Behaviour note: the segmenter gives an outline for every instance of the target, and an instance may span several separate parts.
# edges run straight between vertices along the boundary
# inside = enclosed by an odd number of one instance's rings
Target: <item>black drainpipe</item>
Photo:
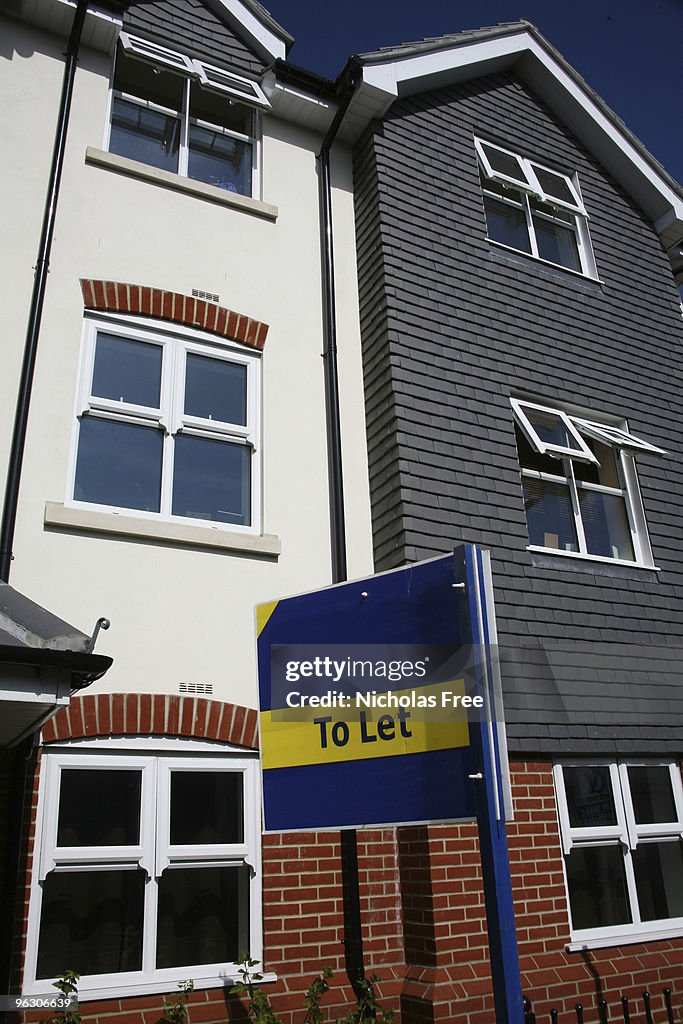
[[[12,439],[9,457],[0,536],[0,580],[9,580],[27,427],[37,350],[61,180],[75,75],[82,29],[89,0],[78,0],[66,51],[61,97],[38,254],[34,271],[34,282],[24,350]]]
[[[332,546],[332,574],[334,584],[347,580],[347,563],[337,350],[334,257],[330,175],[330,150],[353,96],[357,82],[358,63],[351,57],[350,68],[336,114],[322,144],[318,157],[323,299],[323,323],[328,465]],[[344,919],[344,943],[346,972],[355,994],[360,999],[366,990],[361,920],[356,829],[340,831]]]
[[[34,279],[9,459],[0,534],[0,580],[9,580],[27,426],[36,358],[62,172],[75,74],[81,35],[89,0],[78,0],[66,51],[61,96],[39,247],[34,274]],[[15,919],[18,895],[17,873],[21,862],[21,846],[27,783],[32,774],[36,746],[31,739],[25,743],[16,755],[13,774],[13,791],[6,840],[6,868],[4,909],[8,911],[0,956],[0,991],[9,992],[12,976],[12,923]]]

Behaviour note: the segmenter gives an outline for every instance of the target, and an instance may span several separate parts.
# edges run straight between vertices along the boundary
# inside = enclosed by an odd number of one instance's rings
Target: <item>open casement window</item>
[[[86,324],[74,446],[73,478],[68,501],[100,509],[131,511],[140,516],[187,521],[252,531],[257,530],[260,486],[258,435],[259,356],[226,344],[214,344],[191,331],[176,335],[119,321],[88,320]]]
[[[109,143],[110,152],[243,195],[258,197],[258,108],[268,107],[268,100],[258,84],[224,69],[217,68],[122,32],[114,76]]]
[[[44,754],[40,824],[37,835],[38,875],[33,887],[28,943],[28,986],[45,988],[68,967],[81,975],[80,988],[83,994],[123,988],[127,991],[155,991],[184,978],[223,980],[234,973],[244,949],[260,957],[259,799],[257,759],[224,753],[220,756],[145,756],[134,753],[49,753]]]
[[[598,278],[588,230],[588,217],[575,178],[493,144],[475,138],[475,146],[479,162],[488,236],[493,242],[584,275]]]
[[[554,771],[573,941],[615,945],[630,937],[683,933],[683,793],[678,765],[670,763],[595,763],[578,762],[554,766]]]
[[[512,399],[528,529],[531,548],[592,558],[608,559],[645,565],[653,565],[633,456],[639,452],[663,456],[665,451],[623,429],[568,414],[562,410],[530,402]]]

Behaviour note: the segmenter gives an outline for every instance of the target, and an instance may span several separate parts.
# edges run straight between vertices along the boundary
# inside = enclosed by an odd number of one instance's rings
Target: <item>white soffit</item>
[[[77,4],[74,0],[22,0],[17,8],[13,8],[21,19],[41,27],[62,37],[69,37]],[[97,50],[110,53],[114,50],[122,22],[119,16],[93,3],[87,10],[81,37],[82,44]]]
[[[374,64],[371,56],[362,67],[362,80],[347,115],[341,137],[348,140],[356,138],[371,119],[382,117],[397,97],[410,95],[513,68],[521,80],[528,84],[573,132],[652,219],[665,247],[673,246],[683,238],[683,198],[625,126],[621,128],[617,120],[583,81],[558,59],[536,34],[524,28],[482,39],[461,42],[388,60],[379,54]]]

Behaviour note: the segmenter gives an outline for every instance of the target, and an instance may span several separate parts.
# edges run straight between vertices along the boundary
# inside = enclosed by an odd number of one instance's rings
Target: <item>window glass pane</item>
[[[517,423],[515,423],[515,430],[520,464],[522,468],[527,468],[557,476],[564,477],[564,470],[562,461],[549,455],[541,455],[529,442]]]
[[[186,80],[182,75],[176,74],[159,65],[154,65],[144,60],[128,57],[120,49],[117,55],[114,82],[114,89],[155,103],[173,111],[182,111],[183,95]]]
[[[193,83],[191,87],[190,106],[190,116],[213,125],[222,127],[248,137],[252,136],[252,110],[236,102],[226,95],[203,89]],[[230,82],[232,88],[234,83]]]
[[[160,404],[160,396],[162,357],[162,346],[150,344],[98,332],[95,353],[92,388],[92,396],[158,409]]]
[[[545,412],[538,410],[524,407],[524,412],[541,440],[547,444],[566,449],[581,451],[580,446],[561,417],[551,412]]]
[[[243,842],[243,776],[240,772],[180,771],[173,770],[171,776],[170,844],[177,845],[234,844]]]
[[[210,86],[223,86],[228,88],[232,91],[239,94],[246,99],[253,100],[259,98],[259,94],[254,84],[250,82],[241,80],[219,70],[207,70],[205,65],[204,68],[205,73]]]
[[[251,195],[252,165],[252,148],[251,144],[205,127],[195,124],[190,124],[189,136],[188,177],[205,182],[241,195]]]
[[[159,429],[89,416],[81,418],[74,494],[75,500],[146,511],[159,512],[160,498],[163,438]]]
[[[148,164],[161,169],[173,172],[178,172],[178,155],[180,136],[180,121],[177,117],[153,110],[119,97],[114,97],[112,108],[112,118],[109,149],[111,153]]]
[[[599,847],[575,847],[566,858],[566,866],[572,922],[574,929],[614,926],[631,923],[632,919],[628,899],[625,873],[624,858],[619,845]]]
[[[143,906],[145,873],[141,870],[105,870],[107,871],[50,872],[44,882],[37,966],[37,978],[53,978],[68,969],[83,975],[104,974],[140,970],[142,966]]]
[[[621,483],[619,477],[616,460],[616,450],[607,445],[586,436],[582,435],[585,442],[598,459],[599,465],[577,461],[573,463],[574,474],[577,480],[600,484],[621,489]]]
[[[637,824],[669,823],[678,821],[669,768],[665,766],[632,766],[627,769],[635,820]],[[680,882],[683,889],[683,874]]]
[[[534,545],[568,551],[577,551],[578,547],[574,520],[568,486],[523,478],[523,484],[525,505],[530,543]]]
[[[249,948],[247,897],[249,870],[244,864],[238,867],[186,868],[167,869],[159,881],[159,905],[157,931],[157,968],[184,967],[193,965],[237,962],[241,952]]]
[[[65,769],[61,773],[57,841],[57,846],[92,846],[137,845],[140,839],[141,770],[93,769]]]
[[[575,233],[573,229],[555,220],[551,221],[532,213],[532,219],[534,227],[539,257],[560,266],[580,272],[581,266]]]
[[[606,826],[618,824],[611,783],[610,770],[606,765],[599,766],[587,765],[585,766],[566,766],[562,768],[569,815],[570,826],[574,828]]]
[[[531,253],[531,249],[525,214],[522,209],[499,201],[489,196],[485,196],[484,200],[488,237],[493,240],[525,253]]]
[[[551,196],[565,202],[570,203],[575,206],[576,202],[565,176],[543,169],[536,165],[532,165],[541,186],[546,195]]]
[[[683,917],[683,852],[680,841],[654,843],[640,843],[633,853],[633,860],[640,913],[643,920],[647,921],[679,917]]]
[[[634,555],[624,498],[620,495],[611,495],[579,488],[578,496],[588,553],[606,557],[633,560]]]
[[[185,435],[178,435],[175,440],[175,452],[172,515],[250,526],[250,484],[251,450],[249,446]]]
[[[517,157],[511,154],[505,153],[491,147],[484,145],[482,147],[488,159],[492,169],[508,177],[526,184],[527,182],[526,176]]]
[[[247,400],[247,369],[245,365],[189,353],[186,362],[186,373],[184,411],[188,415],[246,426]]]

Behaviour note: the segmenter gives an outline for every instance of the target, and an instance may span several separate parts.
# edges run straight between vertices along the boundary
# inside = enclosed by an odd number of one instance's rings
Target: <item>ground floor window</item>
[[[615,939],[632,934],[683,931],[683,792],[678,765],[669,762],[568,762],[554,768],[573,939]]]
[[[28,942],[27,985],[49,990],[49,982],[69,969],[81,974],[81,992],[119,988],[141,991],[188,978],[226,980],[245,951],[260,957],[259,810],[257,760],[232,753],[191,755],[186,748],[182,753],[149,755],[127,750],[47,751],[43,757],[36,856],[37,870],[32,893]]]

